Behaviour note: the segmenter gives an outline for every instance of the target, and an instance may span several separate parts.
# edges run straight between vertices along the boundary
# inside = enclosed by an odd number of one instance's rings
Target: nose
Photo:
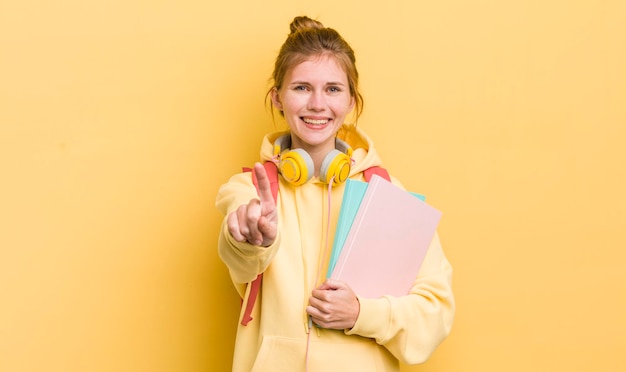
[[[319,91],[313,91],[309,97],[307,108],[312,111],[323,111],[325,107],[325,98],[323,92]]]

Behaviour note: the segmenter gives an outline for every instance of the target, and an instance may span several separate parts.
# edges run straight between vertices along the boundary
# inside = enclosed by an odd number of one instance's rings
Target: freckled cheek
[[[329,109],[337,115],[344,116],[342,115],[347,115],[350,111],[351,110],[350,106],[350,102],[340,101],[342,102],[333,102],[329,104]]]
[[[304,108],[306,108],[307,103],[306,99],[305,99],[301,97],[286,97],[286,98],[283,102],[283,107],[284,111],[291,113],[297,113]]]

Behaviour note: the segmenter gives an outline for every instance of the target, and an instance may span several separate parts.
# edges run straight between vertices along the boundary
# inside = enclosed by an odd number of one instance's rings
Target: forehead
[[[287,82],[294,81],[319,82],[337,82],[347,84],[348,79],[345,70],[334,56],[330,55],[323,55],[319,56],[313,56],[294,66],[288,70],[285,77]]]

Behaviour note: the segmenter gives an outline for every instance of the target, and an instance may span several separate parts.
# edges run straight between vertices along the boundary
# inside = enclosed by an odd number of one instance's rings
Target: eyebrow
[[[292,81],[294,82],[290,82],[289,85],[313,85],[309,82],[305,81]],[[325,83],[326,86],[330,85],[334,85],[345,86],[345,84],[341,82],[331,82],[333,81]]]

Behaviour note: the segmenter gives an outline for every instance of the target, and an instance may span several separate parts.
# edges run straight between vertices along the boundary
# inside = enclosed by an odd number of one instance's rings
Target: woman
[[[268,93],[272,106],[282,114],[289,128],[287,132],[267,134],[261,146],[261,162],[277,162],[280,175],[277,202],[273,198],[266,169],[258,162],[251,173],[237,174],[221,187],[215,204],[225,217],[219,239],[219,255],[229,269],[234,285],[246,303],[257,274],[263,274],[261,288],[254,303],[251,322],[238,327],[233,366],[234,371],[372,371],[399,371],[400,362],[415,364],[424,362],[450,331],[455,310],[451,286],[451,267],[443,254],[437,235],[433,240],[418,276],[409,294],[400,297],[364,298],[355,294],[347,283],[329,279],[324,280],[329,258],[329,243],[332,239],[342,199],[345,178],[364,180],[363,170],[382,165],[370,139],[353,124],[345,124],[346,118],[353,111],[357,120],[362,108],[362,98],[358,90],[358,77],[353,50],[337,32],[307,17],[296,17],[290,26],[291,32],[278,54],[273,75],[273,86]],[[258,191],[252,181],[257,180]]]

